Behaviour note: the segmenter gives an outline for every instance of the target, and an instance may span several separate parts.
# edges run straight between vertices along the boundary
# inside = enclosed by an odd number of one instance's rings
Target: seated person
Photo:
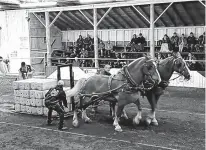
[[[172,37],[171,38],[171,45],[172,49],[174,52],[178,52],[179,51],[178,46],[179,41],[179,37],[178,37],[176,32],[174,32]]]
[[[166,52],[166,53],[170,52],[169,48],[170,44],[169,46],[170,43],[170,40],[168,36],[166,35],[168,34],[165,34],[162,40],[162,42],[160,52]]]
[[[113,47],[114,47],[112,43],[111,43],[109,39],[108,42],[105,44],[105,48],[106,58],[108,58],[112,57],[112,54],[111,54],[113,51]]]
[[[142,36],[142,33],[140,33],[138,38],[137,39],[137,46],[138,44],[137,49],[139,51],[144,51],[144,46],[146,42],[145,38]]]
[[[200,63],[196,61],[193,60],[197,60],[195,56],[190,53],[189,53],[187,58],[185,59],[189,60],[191,60],[186,62],[190,70],[200,71],[204,71],[204,66]]]
[[[98,50],[100,54],[101,59],[102,58],[105,57],[105,45],[101,39],[100,42],[98,45]]]
[[[198,43],[195,47],[196,47],[198,53],[199,52],[203,52],[204,51],[205,43],[205,33],[204,31],[203,35],[199,36]]]
[[[137,49],[138,47],[137,48],[138,44],[137,46],[138,43],[138,39],[136,35],[137,34],[134,34],[132,40],[131,38],[131,42],[127,45],[130,46],[131,46],[131,51],[135,52],[135,51],[139,50]]]
[[[91,52],[92,50],[93,41],[89,34],[86,35],[88,36],[84,39],[83,44],[84,42],[84,48],[86,48],[86,47],[90,49]]]
[[[111,66],[107,64],[104,66],[104,69],[100,70],[100,74],[102,75],[106,75],[110,76],[112,74],[110,72]]]
[[[187,39],[188,48],[189,52],[194,52],[195,50],[196,38],[194,36],[193,32],[191,32],[189,37]]]
[[[80,54],[80,58],[88,58],[88,51],[83,48],[82,49],[82,50]],[[88,60],[81,60],[81,65],[82,67],[86,67],[88,63]]]
[[[179,51],[180,53],[186,51],[187,51],[187,39],[183,33],[179,39],[178,43],[179,47]]]
[[[78,48],[83,48],[84,44],[83,42],[84,40],[80,34],[79,37],[76,42]]]

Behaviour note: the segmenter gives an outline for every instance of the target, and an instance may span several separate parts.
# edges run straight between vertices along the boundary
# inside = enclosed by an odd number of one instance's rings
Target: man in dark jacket
[[[190,52],[194,51],[194,47],[196,43],[196,38],[194,36],[193,32],[191,32],[189,37],[187,39],[188,47]]]
[[[65,111],[64,110],[62,103],[63,101],[64,106],[67,107],[67,104],[66,95],[63,89],[64,82],[61,79],[59,82],[58,80],[58,85],[54,88],[52,88],[46,93],[45,98],[45,106],[49,109],[48,114],[47,124],[50,125],[51,125],[52,121],[51,119],[52,113],[53,110],[57,112],[59,116],[60,120],[58,125],[58,129],[61,130],[63,130],[67,128],[63,128],[64,116]]]

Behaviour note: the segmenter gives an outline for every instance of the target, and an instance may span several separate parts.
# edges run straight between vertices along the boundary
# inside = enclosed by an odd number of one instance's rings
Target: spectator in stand
[[[138,51],[144,51],[144,45],[146,44],[146,40],[145,39],[142,35],[142,33],[140,33],[138,38],[137,39],[137,44],[138,46],[137,47]]]
[[[0,74],[6,75],[8,73],[8,69],[6,64],[3,60],[3,57],[0,56]]]
[[[76,42],[77,46],[79,49],[83,48],[84,44],[84,42],[83,44],[84,40],[80,34],[79,37]]]
[[[189,37],[187,39],[188,48],[189,52],[194,52],[195,50],[196,38],[194,36],[193,32],[191,32]]]
[[[106,55],[107,58],[111,58],[112,57],[113,49],[114,46],[113,45],[110,41],[109,39],[105,45],[105,49]]]
[[[172,37],[171,38],[171,45],[173,52],[178,52],[179,51],[178,47],[179,41],[179,37],[178,37],[176,32],[174,32]]]
[[[179,52],[183,52],[186,51],[187,47],[187,39],[183,33],[182,35],[179,39],[179,43],[178,41],[179,47]]]
[[[84,49],[86,48],[82,48],[82,50],[80,54],[80,57],[83,58],[88,58],[88,51]],[[87,67],[88,63],[88,60],[81,60],[81,66],[83,67]]]
[[[195,46],[198,52],[203,52],[204,51],[205,43],[205,33],[204,31],[203,35],[200,35],[198,40],[198,44]]]
[[[114,68],[121,68],[122,67],[120,62],[122,61],[118,60],[121,59],[121,55],[119,53],[115,53],[115,59],[117,59],[114,63],[113,66],[114,64]]]
[[[203,71],[204,71],[204,66],[200,63],[194,60],[197,60],[195,56],[190,53],[189,52],[187,59],[188,60],[190,61],[187,61],[187,64],[190,70]]]
[[[85,37],[83,44],[84,42],[84,48],[88,50],[89,48],[89,51],[92,51],[93,40],[92,39],[88,33],[86,39]]]
[[[132,46],[131,47],[131,51],[136,52],[134,51],[138,51],[137,50],[138,39],[136,34],[134,34],[132,39],[131,40],[131,41],[128,45]]]
[[[162,42],[160,52],[166,52],[166,53],[170,52],[169,48],[170,44],[170,40],[168,36],[166,35],[168,34],[165,34],[162,40]]]
[[[98,50],[100,54],[100,57],[103,58],[105,57],[105,45],[101,39],[100,42],[98,45]]]
[[[75,57],[75,58],[72,64],[73,67],[79,67],[81,64],[79,60],[78,61],[78,57]]]

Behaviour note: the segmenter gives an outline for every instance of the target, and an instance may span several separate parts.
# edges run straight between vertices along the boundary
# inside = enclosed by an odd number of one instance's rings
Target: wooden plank
[[[45,16],[46,26],[46,39],[47,53],[47,66],[51,66],[52,64],[51,63],[51,59],[50,59],[52,51],[51,46],[51,36],[50,27],[49,12],[45,12]]]

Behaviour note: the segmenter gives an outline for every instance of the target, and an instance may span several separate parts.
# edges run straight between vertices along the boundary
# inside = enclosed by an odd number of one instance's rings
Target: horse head
[[[157,69],[157,66],[153,59],[149,58],[151,57],[145,56],[147,57],[142,57],[137,59],[128,65],[128,71],[130,72],[131,76],[137,84],[139,84],[143,83],[146,88],[149,87],[153,86],[161,82],[161,78]]]
[[[185,61],[181,56],[179,52],[178,53],[174,53],[173,55],[174,59],[174,63],[173,70],[182,75],[182,77],[183,75],[185,79],[189,80],[191,76],[190,75],[190,71]]]

